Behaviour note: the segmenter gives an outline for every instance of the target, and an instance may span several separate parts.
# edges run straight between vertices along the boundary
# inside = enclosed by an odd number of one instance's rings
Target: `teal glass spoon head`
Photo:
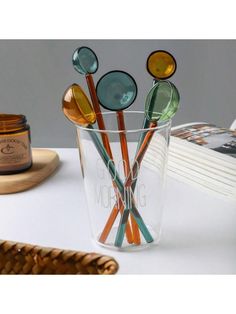
[[[178,91],[174,84],[168,81],[158,81],[152,88],[149,92],[146,99],[145,106],[145,114],[146,118],[150,121],[165,121],[170,119],[174,116],[177,111],[179,107],[180,96]]]
[[[97,94],[100,104],[106,109],[113,111],[120,111],[128,108],[135,101],[137,94],[137,85],[133,77],[129,74],[123,71],[110,71],[100,78],[97,84],[96,89]]]
[[[93,50],[88,47],[79,47],[81,48],[77,48],[73,54],[72,58],[72,62],[75,70],[81,74],[84,75],[90,74],[94,74],[97,71],[98,67],[98,60],[96,55]]]

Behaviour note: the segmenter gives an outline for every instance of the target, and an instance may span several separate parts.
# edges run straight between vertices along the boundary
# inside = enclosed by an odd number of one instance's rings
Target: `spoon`
[[[174,115],[178,108],[179,102],[179,95],[178,91],[175,86],[171,83],[167,81],[159,81],[150,91],[146,99],[145,111],[145,115],[149,124],[149,129],[144,137],[139,149],[136,155],[132,170],[127,178],[125,182],[125,188],[131,186],[132,186],[132,191],[134,191],[136,185],[138,173],[143,158],[157,126],[157,122],[164,120],[167,115],[170,119]],[[117,234],[117,243],[122,243],[124,237],[123,230],[125,230],[125,226],[119,226]],[[120,223],[121,224],[126,224],[126,220],[122,217]],[[115,215],[119,214],[113,209],[111,215]]]
[[[123,161],[123,165],[125,177],[129,177],[128,176],[131,170],[128,149],[127,140],[125,132],[125,122],[123,112],[123,110],[131,106],[135,100],[137,95],[137,86],[135,81],[132,76],[127,73],[123,71],[110,71],[100,78],[97,84],[96,88],[98,99],[102,107],[112,111],[116,111],[118,128],[119,130],[120,143]],[[131,221],[133,233],[134,243],[136,244],[140,244],[140,236],[138,227],[133,217],[131,215]]]
[[[158,121],[165,121],[170,119],[174,116],[177,111],[179,107],[180,96],[178,91],[174,84],[168,81],[158,81],[152,88],[149,92],[146,98],[145,107],[145,120],[148,121],[148,127],[149,129],[157,127]],[[140,164],[142,160],[154,133],[151,129],[145,133],[141,134],[139,142],[139,148],[135,158],[136,162],[133,167],[133,178],[135,178],[133,181],[131,176],[127,181],[132,182],[132,189],[134,189],[136,184],[137,178],[137,170],[139,171]],[[137,169],[134,172],[134,168],[138,168]]]
[[[96,93],[96,91],[92,75],[97,71],[99,66],[98,59],[96,55],[93,50],[88,47],[82,46],[84,47],[77,48],[73,54],[72,58],[72,62],[75,70],[86,77],[87,84],[91,98],[95,113],[96,113],[98,126],[100,130],[105,130],[105,125]],[[111,159],[113,159],[110,145],[108,137],[106,133],[101,133],[103,144],[107,152]]]
[[[129,197],[121,179],[120,178],[118,173],[116,170],[114,163],[108,155],[106,151],[100,141],[91,123],[96,123],[96,115],[88,99],[83,91],[80,86],[74,84],[68,88],[64,94],[63,99],[63,111],[66,117],[74,124],[79,125],[83,127],[91,130],[89,133],[96,148],[100,156],[108,170],[111,176],[117,187],[122,199],[122,201],[127,199]],[[129,210],[134,217],[146,241],[149,243],[153,241],[153,239],[145,224],[136,207],[133,200],[129,209]],[[91,119],[87,120],[87,117],[92,117]],[[75,115],[77,111],[78,116]],[[77,101],[80,100],[80,103]],[[76,104],[77,110],[75,107]],[[124,231],[125,233],[126,227]]]
[[[93,106],[95,112],[97,117],[97,123],[100,130],[105,130],[105,125],[98,100],[94,83],[92,75],[97,71],[99,65],[97,57],[93,50],[88,47],[82,46],[84,47],[77,48],[74,52],[72,58],[72,62],[75,70],[80,74],[85,75]],[[108,135],[103,131],[101,134],[103,144],[110,158],[113,160],[113,157],[109,141]],[[132,244],[133,241],[132,233],[130,226],[128,226],[127,235],[127,241]],[[108,235],[102,233],[99,240],[103,243],[106,241]],[[118,198],[116,204],[118,208],[122,207],[122,203],[121,205]],[[113,225],[114,222],[109,222]]]
[[[80,86],[76,84],[72,84],[65,92],[63,98],[63,106],[62,108],[65,115],[69,120],[74,122],[76,124],[86,126],[89,124],[94,124],[96,121],[96,115],[85,94]],[[80,106],[76,105],[80,102]]]

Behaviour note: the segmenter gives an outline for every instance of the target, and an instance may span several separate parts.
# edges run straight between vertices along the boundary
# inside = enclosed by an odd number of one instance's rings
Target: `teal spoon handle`
[[[126,208],[125,208],[121,217],[119,225],[116,236],[115,241],[115,246],[117,247],[121,247],[124,239],[125,232],[128,219],[130,211],[130,209]]]

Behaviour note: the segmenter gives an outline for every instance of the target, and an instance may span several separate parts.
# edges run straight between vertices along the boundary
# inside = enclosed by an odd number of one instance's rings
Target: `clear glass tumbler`
[[[164,191],[171,121],[166,121],[150,129],[142,129],[144,113],[137,111],[123,111],[126,131],[119,131],[116,112],[107,112],[102,114],[107,130],[100,130],[95,126],[89,128],[77,126],[77,137],[83,178],[93,239],[100,245],[108,248],[122,250],[131,250],[144,248],[158,243],[160,239],[162,213],[164,198]],[[109,140],[111,152],[106,151],[104,144],[104,133]]]

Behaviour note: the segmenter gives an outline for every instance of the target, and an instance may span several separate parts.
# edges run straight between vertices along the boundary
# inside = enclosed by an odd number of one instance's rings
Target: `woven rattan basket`
[[[118,270],[118,263],[111,257],[95,253],[88,253],[76,251],[42,247],[33,245],[0,240],[0,274],[115,274]]]

